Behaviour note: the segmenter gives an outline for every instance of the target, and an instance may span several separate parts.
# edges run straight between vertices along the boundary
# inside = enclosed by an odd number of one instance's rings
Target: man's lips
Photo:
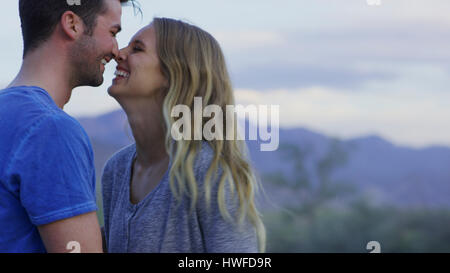
[[[113,58],[109,55],[106,55],[105,57],[101,59],[101,64],[102,62],[103,66],[106,66],[112,59]]]

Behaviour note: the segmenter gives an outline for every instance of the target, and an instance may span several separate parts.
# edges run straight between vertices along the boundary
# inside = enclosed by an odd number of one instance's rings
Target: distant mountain
[[[133,140],[129,127],[127,118],[124,112],[120,110],[113,112],[96,117],[92,118],[80,118],[78,119],[89,135],[93,140],[97,140],[110,145],[124,146],[132,142]]]
[[[377,136],[370,136],[343,141],[316,133],[302,128],[294,129],[280,129],[280,148],[272,152],[260,152],[260,141],[247,141],[250,154],[253,164],[258,173],[271,192],[271,197],[275,202],[286,203],[289,198],[293,202],[302,197],[298,192],[275,187],[266,181],[273,180],[274,174],[280,179],[294,183],[299,183],[304,172],[312,184],[318,183],[323,173],[330,169],[332,183],[347,183],[355,187],[358,194],[363,194],[370,197],[376,202],[404,207],[424,206],[429,207],[450,207],[450,148],[444,147],[433,147],[422,149],[417,149],[397,146]],[[95,151],[97,174],[99,178],[104,164],[111,155],[125,145],[132,143],[133,139],[123,111],[116,111],[94,118],[80,118],[79,120],[91,138]],[[304,169],[300,171],[292,157],[293,151],[301,152]]]

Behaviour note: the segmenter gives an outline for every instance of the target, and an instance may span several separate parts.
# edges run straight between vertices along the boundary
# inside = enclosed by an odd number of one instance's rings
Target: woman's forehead
[[[155,38],[155,34],[153,25],[149,25],[139,30],[132,38],[131,42],[133,42],[135,40],[139,40],[145,43],[146,44],[150,43]]]

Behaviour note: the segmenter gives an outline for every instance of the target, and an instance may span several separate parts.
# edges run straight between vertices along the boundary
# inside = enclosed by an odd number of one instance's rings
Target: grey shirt
[[[147,253],[156,252],[184,252],[188,253],[215,252],[257,252],[257,242],[255,230],[249,221],[239,228],[223,219],[217,203],[217,181],[211,181],[212,189],[210,210],[206,209],[203,187],[203,180],[213,158],[213,151],[207,142],[202,142],[202,148],[194,162],[194,172],[198,185],[198,202],[196,208],[190,214],[190,200],[188,196],[183,197],[181,203],[177,202],[171,191],[169,183],[169,170],[166,171],[165,175],[153,191],[137,204],[131,204],[130,199],[130,187],[132,164],[136,154],[136,148],[135,144],[129,146],[116,153],[106,164],[102,178],[102,185],[105,231],[105,237],[108,252],[143,252]],[[236,214],[238,206],[237,199],[226,194],[226,206],[232,215]],[[229,193],[229,189],[225,192]]]

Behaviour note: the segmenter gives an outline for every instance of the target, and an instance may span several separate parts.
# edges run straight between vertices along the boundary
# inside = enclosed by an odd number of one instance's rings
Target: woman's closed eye
[[[134,41],[130,43],[131,48],[133,52],[138,52],[145,51],[145,47],[143,42],[140,40],[134,40]]]

